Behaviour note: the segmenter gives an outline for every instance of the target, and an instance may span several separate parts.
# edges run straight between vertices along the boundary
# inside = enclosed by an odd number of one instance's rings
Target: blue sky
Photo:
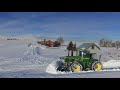
[[[3,35],[16,35],[29,34],[41,36],[48,36],[52,37],[63,36],[69,38],[73,38],[77,39],[78,38],[82,40],[97,40],[103,38],[105,38],[115,40],[119,40],[120,38],[120,12],[0,12],[0,34]]]

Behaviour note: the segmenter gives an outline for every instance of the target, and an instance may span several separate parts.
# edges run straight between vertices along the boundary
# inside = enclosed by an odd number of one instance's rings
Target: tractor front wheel
[[[70,71],[74,72],[78,72],[83,71],[83,67],[82,64],[81,64],[78,62],[73,62],[70,66]]]
[[[91,69],[95,71],[99,71],[103,69],[103,66],[101,62],[97,61],[96,61],[92,63]]]

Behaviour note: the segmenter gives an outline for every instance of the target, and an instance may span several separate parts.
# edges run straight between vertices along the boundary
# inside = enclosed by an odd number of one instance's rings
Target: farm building
[[[95,54],[99,52],[100,51],[100,47],[93,43],[84,43],[82,44],[78,47],[77,48],[78,52],[80,48],[81,49],[85,49],[90,51],[90,53]]]
[[[82,49],[89,50],[93,58],[98,59],[98,55],[97,55],[101,49],[100,48],[100,47],[93,43],[85,43],[81,44],[78,48],[77,46],[77,54],[79,54],[80,49]]]

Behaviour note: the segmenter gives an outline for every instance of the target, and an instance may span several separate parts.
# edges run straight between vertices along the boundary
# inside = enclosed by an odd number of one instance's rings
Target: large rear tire
[[[91,69],[95,71],[99,71],[103,70],[103,66],[101,62],[97,61],[96,61],[92,63],[91,68]]]
[[[73,62],[70,66],[70,71],[74,72],[78,72],[83,71],[83,65],[81,63],[77,62]]]

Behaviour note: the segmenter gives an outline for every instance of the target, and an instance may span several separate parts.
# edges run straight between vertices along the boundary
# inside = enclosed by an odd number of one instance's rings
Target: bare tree
[[[114,41],[112,44],[112,47],[116,47],[116,45]]]
[[[118,44],[118,47],[120,47],[120,41]]]
[[[110,42],[110,47],[112,47],[112,39]]]
[[[105,39],[104,38],[100,40],[99,45],[99,46],[103,47],[104,45],[104,41]]]
[[[102,38],[99,42],[99,46],[102,47]]]
[[[72,48],[73,50],[73,45],[72,41],[70,42],[69,43],[67,48],[68,52],[68,57],[69,55],[70,50],[71,52],[71,56],[73,56],[73,52]]]
[[[118,51],[119,48],[119,41],[116,41],[116,47]]]
[[[73,57],[73,52],[76,51],[77,51],[76,44],[76,42],[73,46],[72,51],[72,55]]]
[[[112,40],[105,40],[104,38],[99,41],[99,46],[102,47],[116,47],[118,50],[120,46],[120,41],[113,42]]]
[[[63,37],[58,37],[56,41],[61,42],[59,43],[64,43],[64,41]]]
[[[44,39],[43,43],[44,41],[44,45],[46,45],[46,39]]]

